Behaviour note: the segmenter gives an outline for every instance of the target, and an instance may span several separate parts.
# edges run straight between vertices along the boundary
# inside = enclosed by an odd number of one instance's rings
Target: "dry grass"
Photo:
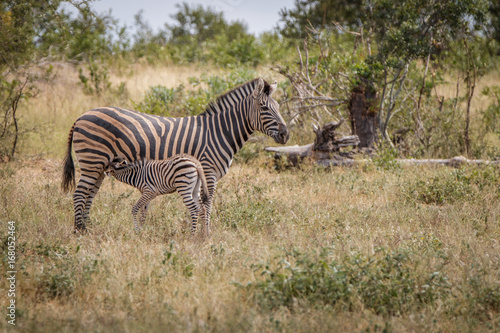
[[[392,168],[386,170],[371,164],[355,169],[320,169],[306,165],[302,170],[273,170],[272,158],[263,154],[248,165],[235,164],[219,185],[214,206],[212,237],[206,240],[191,237],[182,226],[190,219],[178,195],[161,196],[154,201],[143,231],[139,234],[134,233],[130,209],[139,196],[136,190],[108,178],[95,200],[89,234],[73,236],[72,198],[60,192],[61,161],[69,128],[79,114],[98,105],[100,100],[80,94],[74,81],[46,88],[48,92],[29,105],[24,117],[27,123],[41,123],[49,129],[48,134],[34,136],[23,145],[23,153],[17,161],[0,165],[0,213],[2,244],[7,237],[7,221],[15,221],[17,230],[17,330],[22,332],[41,331],[61,332],[210,331],[222,332],[327,331],[390,331],[403,332],[426,331],[497,331],[500,325],[499,305],[500,265],[500,173],[498,169]],[[321,248],[334,249],[329,259],[338,261],[358,253],[376,259],[378,249],[408,252],[412,259],[408,266],[415,276],[424,278],[435,271],[448,278],[451,294],[423,304],[407,303],[410,310],[395,314],[383,314],[354,294],[350,308],[337,304],[307,303],[307,295],[297,296],[299,306],[290,307],[278,304],[270,310],[255,299],[260,289],[239,288],[233,284],[261,281],[266,278],[252,268],[253,264],[268,263],[271,271],[281,257],[296,263],[287,255],[293,250],[308,254],[312,263]],[[136,93],[151,83],[139,75],[135,84]],[[443,203],[431,202],[440,190],[446,195]],[[173,85],[185,79],[185,71],[179,70],[177,79],[170,78]],[[7,295],[1,292],[0,303],[6,305]],[[1,279],[0,289],[6,291],[7,280]],[[6,320],[1,320],[0,327],[8,331]]]

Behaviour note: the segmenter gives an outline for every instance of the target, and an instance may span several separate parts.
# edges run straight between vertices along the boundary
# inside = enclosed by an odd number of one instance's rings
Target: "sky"
[[[209,6],[218,11],[222,11],[227,21],[231,22],[236,20],[245,22],[249,28],[249,32],[258,35],[263,32],[272,30],[276,26],[279,19],[279,12],[283,7],[292,8],[295,0],[221,0],[191,1],[187,0],[186,2],[191,5],[195,5],[202,4],[205,8]],[[182,0],[101,0],[93,2],[91,7],[99,13],[107,12],[111,9],[112,16],[119,20],[120,25],[126,24],[131,27],[134,25],[134,16],[139,10],[143,9],[143,17],[155,31],[164,27],[164,23],[173,23],[174,21],[170,16],[177,11],[176,4],[182,2]]]

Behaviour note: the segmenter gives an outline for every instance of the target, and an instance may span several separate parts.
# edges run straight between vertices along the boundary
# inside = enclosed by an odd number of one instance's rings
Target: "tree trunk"
[[[350,101],[349,102],[350,120],[351,122],[352,134],[358,136],[360,141],[359,148],[374,148],[374,146],[377,141],[377,130],[379,122],[379,116],[376,104],[377,93],[370,84],[361,83],[353,89]]]

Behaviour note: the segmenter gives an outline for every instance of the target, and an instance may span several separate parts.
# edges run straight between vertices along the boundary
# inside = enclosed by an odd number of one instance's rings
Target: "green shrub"
[[[135,109],[142,112],[160,115],[170,117],[180,117],[200,114],[205,110],[209,103],[214,100],[218,96],[229,90],[256,77],[255,71],[246,69],[240,69],[234,70],[223,76],[213,75],[202,75],[201,78],[189,77],[189,84],[191,89],[188,89],[182,84],[174,88],[169,88],[159,85],[151,87],[147,90],[141,101],[133,103]]]
[[[76,254],[79,250],[79,245],[75,252],[59,245],[51,245],[41,243],[32,249],[37,255],[45,257],[40,270],[35,276],[37,283],[37,291],[38,297],[51,299],[70,296],[79,288],[83,287],[90,279],[92,275],[99,271],[99,260],[88,257],[79,259]]]
[[[96,62],[90,61],[86,66],[85,72],[82,68],[79,68],[79,74],[80,84],[82,87],[84,93],[90,95],[95,95],[100,96],[104,92],[111,88],[111,83],[109,80],[108,68],[104,66],[97,64]],[[84,73],[88,72],[88,76]]]
[[[183,86],[181,85],[176,88],[167,88],[161,85],[159,85],[150,87],[144,94],[143,100],[138,103],[134,103],[134,108],[139,111],[152,114],[164,116],[174,116],[170,113],[172,113],[175,106],[172,105],[180,96],[182,94]]]
[[[450,292],[450,285],[445,274],[430,267],[425,267],[424,272],[419,272],[419,260],[404,249],[392,252],[379,248],[374,255],[368,256],[357,253],[353,253],[339,260],[332,260],[330,249],[323,248],[319,255],[304,253],[293,251],[278,259],[276,263],[267,263],[252,266],[253,271],[260,274],[256,282],[251,282],[244,286],[237,284],[250,295],[250,298],[265,309],[275,309],[283,306],[291,309],[303,306],[325,307],[331,306],[346,310],[353,310],[359,303],[378,314],[391,315],[407,313],[411,310],[447,297]]]
[[[394,148],[388,147],[384,149],[380,149],[377,155],[373,158],[373,162],[379,169],[388,170],[400,169],[401,168],[400,164],[395,160],[398,156],[398,151]]]
[[[452,203],[457,201],[470,200],[476,198],[479,191],[486,187],[491,187],[493,193],[500,196],[500,171],[498,167],[492,166],[481,168],[467,168],[448,170],[444,170],[431,178],[427,180],[419,180],[409,184],[406,190],[407,195],[414,200],[428,204],[439,204]]]

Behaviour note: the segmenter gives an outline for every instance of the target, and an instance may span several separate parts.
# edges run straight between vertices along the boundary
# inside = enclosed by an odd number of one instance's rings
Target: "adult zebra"
[[[81,176],[73,195],[75,220],[75,231],[82,231],[86,229],[85,222],[89,217],[89,213],[93,200],[101,185],[104,178],[104,169],[116,158],[124,159],[130,162],[142,159],[165,159],[176,154],[184,153],[193,156],[201,162],[206,178],[209,191],[209,197],[206,203],[207,225],[209,222],[212,204],[217,181],[226,174],[235,154],[243,145],[254,131],[260,131],[271,137],[278,143],[283,144],[287,142],[289,137],[288,129],[279,111],[279,105],[271,96],[276,89],[277,83],[269,84],[261,78],[257,78],[233,89],[209,104],[204,112],[197,116],[178,118],[170,118],[151,115],[115,107],[100,108],[89,111],[76,120],[69,133],[66,157],[64,162],[62,188],[67,193],[75,184],[75,170],[71,152],[73,145],[81,170]]]

